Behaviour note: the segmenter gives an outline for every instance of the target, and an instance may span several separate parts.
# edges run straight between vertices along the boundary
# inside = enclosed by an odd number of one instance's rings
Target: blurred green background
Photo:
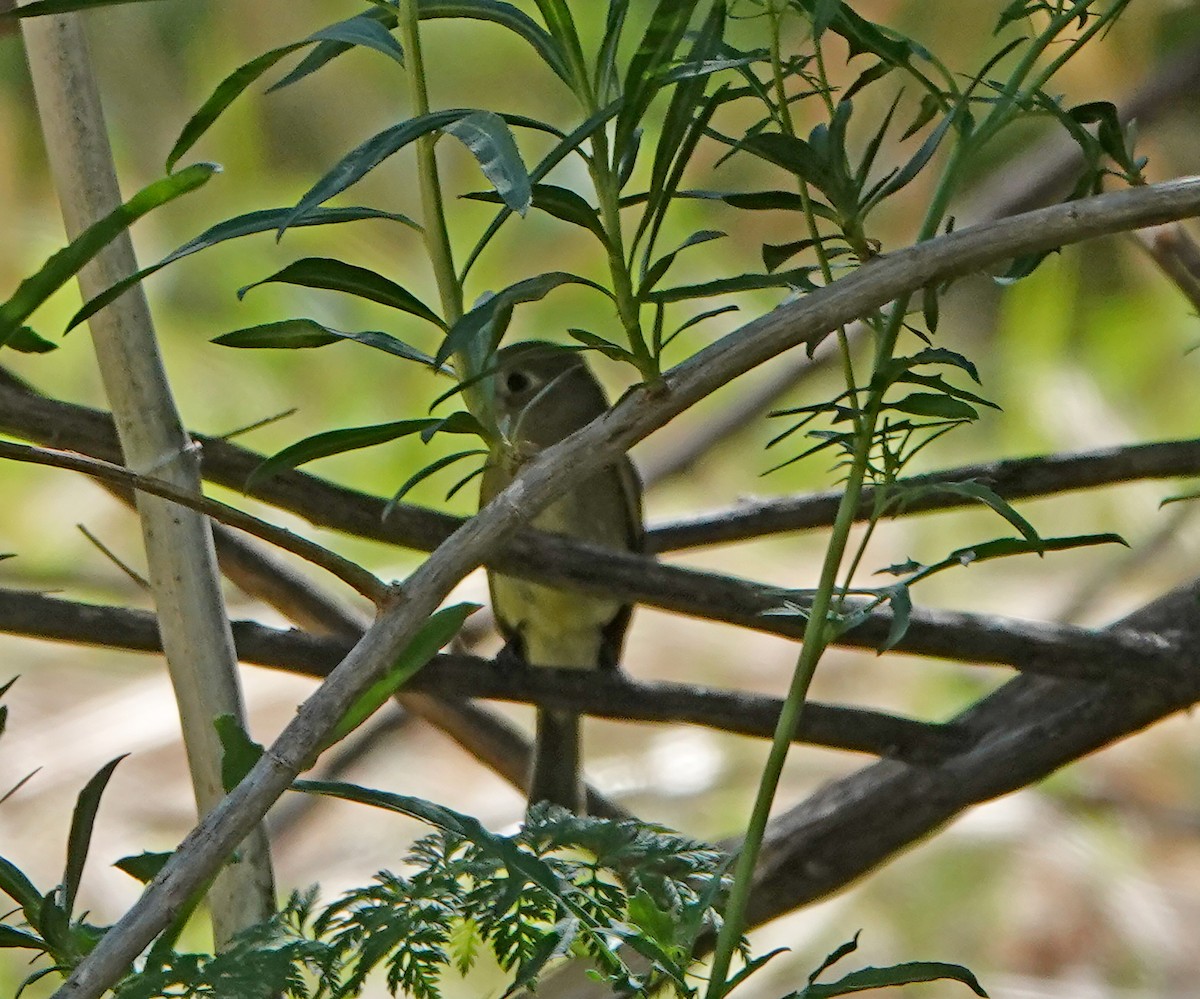
[[[978,809],[852,889],[755,933],[754,949],[793,948],[758,977],[760,995],[791,991],[819,957],[861,927],[863,964],[923,958],[966,963],[997,997],[1200,996],[1200,733],[1183,716],[1073,767],[1039,787]],[[1200,328],[1189,306],[1130,237],[1070,248],[1003,294],[985,276],[962,281],[947,298],[938,340],[978,362],[988,395],[1005,408],[925,452],[923,467],[1195,435]],[[342,329],[385,329],[433,351],[430,329],[354,299],[281,286],[234,292],[304,255],[335,256],[387,273],[429,302],[437,300],[417,237],[409,228],[376,221],[234,241],[170,267],[146,283],[170,373],[189,428],[219,435],[293,408],[297,412],[241,440],[267,453],[319,430],[419,416],[447,384],[410,364],[350,345],[298,352],[244,352],[210,345],[217,334],[271,320],[307,315]],[[117,918],[138,887],[107,864],[125,854],[171,848],[190,824],[190,800],[166,674],[155,658],[0,637],[0,681],[20,673],[0,754],[0,789],[43,769],[0,808],[0,851],[47,888],[57,880],[73,795],[104,761],[127,751],[102,810],[82,898],[98,923]],[[223,75],[258,54],[360,9],[352,2],[170,0],[101,10],[86,17],[125,193],[153,180],[182,125]],[[395,65],[370,52],[352,52],[298,86],[267,96],[255,86],[193,150],[225,168],[207,187],[140,222],[133,233],[141,261],[148,264],[215,222],[246,210],[292,204],[330,164],[363,139],[407,114],[406,86]],[[923,605],[1102,624],[1195,574],[1200,535],[1191,507],[1158,507],[1171,483],[1142,483],[1022,505],[1042,533],[1119,532],[1132,544],[987,565],[939,576],[916,593]],[[641,816],[713,839],[735,834],[745,820],[765,744],[696,728],[589,723],[589,776]],[[147,608],[149,598],[75,529],[82,523],[135,569],[141,565],[137,529],[127,511],[95,486],[56,470],[5,466],[0,524],[0,584]],[[0,295],[5,296],[64,241],[18,34],[0,37]],[[425,31],[434,106],[485,106],[573,123],[574,107],[552,78],[500,29],[440,20]],[[627,645],[627,666],[635,675],[782,693],[797,650],[782,639],[639,611]],[[328,896],[399,863],[416,827],[342,803],[321,802],[298,819],[293,801],[276,810],[277,856],[282,887],[320,882]],[[1200,8],[1195,2],[1137,0],[1114,30],[1057,78],[1068,101],[1121,100],[1156,79],[1170,59],[1200,60]],[[521,798],[432,730],[413,723],[388,732],[347,777],[370,785],[431,797],[503,828],[521,817]],[[1003,671],[836,651],[819,672],[813,697],[943,720],[1006,678]],[[832,486],[823,458],[762,479],[771,424],[758,418],[691,471],[649,492],[651,522],[756,496]],[[873,0],[855,8],[914,35],[956,69],[973,71],[993,43],[987,32],[1001,4]],[[604,261],[551,219],[513,221],[477,268],[468,298],[542,269],[600,275]],[[814,582],[822,538],[808,534],[686,554],[678,561],[800,587]],[[1200,171],[1200,96],[1187,87],[1158,103],[1140,138],[1152,181]],[[1001,529],[988,514],[924,515],[883,526],[867,565],[936,557]],[[11,369],[54,397],[104,406],[86,331],[76,330],[49,356],[5,356]],[[310,470],[386,496],[438,451],[410,441],[323,461]],[[1033,128],[996,148],[961,205],[964,224],[1001,184],[1019,184],[1045,161],[1043,132]],[[269,741],[313,684],[251,668],[244,672],[255,737]],[[566,289],[518,315],[514,335],[558,336],[569,324],[605,332],[594,294]],[[694,204],[675,217],[681,236],[699,227],[742,226],[716,253],[753,257],[760,242],[788,239],[787,220],[723,215]],[[419,214],[410,153],[378,168],[340,201]],[[778,807],[865,761],[807,748],[793,752]],[[769,371],[735,384],[637,449],[644,462],[687,437]],[[414,554],[335,536],[277,517],[392,578],[416,564]],[[881,222],[886,250],[910,239],[926,193],[918,182]],[[452,195],[483,187],[471,158],[445,143],[438,149]],[[65,290],[33,318],[41,333],[55,338],[80,301]],[[492,217],[489,206],[454,204],[452,224],[460,248]],[[833,395],[836,377],[822,369],[784,398],[791,404]],[[682,340],[672,360],[739,321],[725,316]],[[693,186],[753,187],[739,162]],[[29,969],[13,959],[0,961],[0,995],[10,995]],[[451,476],[424,483],[409,499],[439,507]],[[285,623],[231,589],[233,615]],[[742,319],[772,307],[779,294],[741,298]],[[724,260],[696,254],[694,277],[720,273]],[[629,382],[627,370],[601,364],[614,393]],[[467,514],[475,502],[468,488],[449,507]],[[480,575],[463,583],[465,594],[486,592]],[[905,995],[944,995],[947,985]],[[528,725],[530,712],[502,708]]]

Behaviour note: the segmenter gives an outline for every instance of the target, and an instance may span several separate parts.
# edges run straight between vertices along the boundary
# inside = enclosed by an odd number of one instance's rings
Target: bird
[[[594,420],[609,408],[605,392],[578,350],[544,341],[524,341],[496,351],[487,390],[499,435],[489,448],[480,489],[481,508],[511,482],[524,463]],[[489,591],[497,624],[506,644],[502,658],[534,667],[589,670],[616,670],[633,606],[614,597],[565,590],[488,570]],[[644,548],[641,482],[629,457],[625,455],[572,486],[529,520],[533,528],[624,551],[641,552]],[[584,815],[586,798],[581,775],[580,718],[576,711],[539,707],[529,794],[530,805],[545,801]]]

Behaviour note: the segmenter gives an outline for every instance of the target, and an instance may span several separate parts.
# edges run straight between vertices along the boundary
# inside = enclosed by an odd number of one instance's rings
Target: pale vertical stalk
[[[220,588],[209,523],[206,517],[162,499],[139,493],[137,501],[161,635],[177,701],[197,806],[206,815],[224,795],[220,773],[221,749],[212,721],[228,713],[245,722],[235,653]],[[82,29],[75,15],[30,18],[21,22],[45,143],[68,234],[73,237],[118,206],[121,199],[98,94]],[[139,285],[90,319],[95,353],[127,465],[198,493],[200,489],[199,462],[174,405],[159,353],[149,309]],[[208,896],[218,947],[240,929],[262,920],[274,910],[274,886],[266,837],[260,825],[242,844],[235,860],[221,869]],[[83,297],[91,297],[138,269],[131,242],[126,233],[109,245],[79,277]]]

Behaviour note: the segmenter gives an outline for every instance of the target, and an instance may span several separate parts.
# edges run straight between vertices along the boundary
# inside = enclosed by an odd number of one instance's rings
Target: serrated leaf
[[[149,883],[161,870],[174,854],[170,852],[147,852],[136,855],[128,856],[116,861],[113,866],[144,884]]]
[[[214,164],[193,164],[177,173],[149,184],[112,212],[89,227],[65,247],[52,255],[36,273],[23,281],[10,299],[0,305],[0,345],[4,344],[21,327],[28,316],[56,291],[70,280],[110,242],[147,213],[203,186],[220,169]]]
[[[127,289],[171,263],[219,243],[242,236],[277,230],[294,209],[286,207],[246,213],[217,224],[181,246],[156,263],[117,283],[86,303],[71,319],[64,332],[68,332],[82,321],[119,296]],[[385,219],[399,222],[420,232],[422,228],[408,216],[364,207],[341,208],[319,208],[307,213],[304,219],[291,223],[295,227],[317,226],[369,219]]]
[[[356,342],[408,360],[412,360],[435,369],[434,359],[429,355],[383,331],[369,331],[351,332],[341,331],[307,318],[271,322],[230,332],[212,339],[212,343],[228,347],[243,349],[311,349],[339,342]]]
[[[66,861],[62,884],[62,908],[69,918],[73,908],[90,844],[95,819],[103,793],[115,769],[128,754],[123,754],[108,762],[92,777],[78,795],[72,818],[67,844]]]
[[[505,120],[492,111],[475,111],[446,124],[441,130],[462,142],[475,158],[483,172],[508,207],[523,217],[527,212],[532,200],[531,181],[512,134]]]
[[[400,285],[370,269],[331,258],[307,257],[296,261],[271,276],[238,289],[237,295],[240,300],[250,289],[270,283],[280,283],[313,288],[338,291],[375,302],[421,318],[441,328],[446,328],[442,320],[422,302]]]
[[[399,655],[385,674],[358,697],[323,742],[316,755],[345,738],[367,720],[422,668],[458,633],[467,617],[480,608],[478,604],[464,602],[440,609],[433,614]]]
[[[323,432],[306,438],[272,455],[257,467],[248,478],[244,491],[251,491],[253,486],[278,473],[317,459],[385,443],[416,433],[440,421],[432,418],[395,421],[382,424],[355,427]]]

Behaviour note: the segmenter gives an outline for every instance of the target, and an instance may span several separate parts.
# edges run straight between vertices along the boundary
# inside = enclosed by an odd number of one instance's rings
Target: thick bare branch
[[[954,719],[972,733],[968,749],[934,766],[920,767],[897,761],[883,761],[826,786],[771,824],[757,875],[750,919],[755,926],[843,887],[918,840],[925,837],[965,809],[1033,783],[1066,764],[1200,701],[1200,582],[1194,582],[1150,604],[1113,625],[1113,630],[1133,629],[1171,633],[1176,638],[1180,658],[1175,683],[1166,687],[1127,676],[1096,685],[1025,675],[1011,681]]]

